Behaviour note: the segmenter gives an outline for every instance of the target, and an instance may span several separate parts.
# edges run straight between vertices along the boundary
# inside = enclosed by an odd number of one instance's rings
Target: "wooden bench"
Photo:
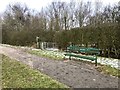
[[[68,48],[67,46],[67,53],[63,55],[68,56],[69,56],[69,58],[71,61],[71,57],[75,57],[79,58],[86,59],[90,60],[95,61],[95,66],[97,66],[97,55],[99,55],[100,54],[100,50],[96,48],[88,48],[76,46],[71,46],[71,44]],[[82,54],[77,54],[80,53]],[[82,55],[83,54],[85,55]]]

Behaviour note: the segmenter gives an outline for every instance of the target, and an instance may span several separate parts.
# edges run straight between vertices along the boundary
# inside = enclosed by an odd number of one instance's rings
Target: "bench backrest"
[[[87,53],[88,54],[95,54],[99,55],[100,53],[100,49],[95,48],[91,48],[81,47],[74,45],[69,45],[71,46],[67,47],[67,51],[68,50],[72,52]]]

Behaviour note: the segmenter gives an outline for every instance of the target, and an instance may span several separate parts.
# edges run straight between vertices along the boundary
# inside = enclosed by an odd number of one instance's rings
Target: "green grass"
[[[95,68],[100,72],[104,72],[102,73],[106,74],[118,77],[120,78],[120,70],[110,66],[111,65],[103,65],[99,63],[97,63],[97,67]],[[87,62],[89,61],[79,60],[81,62],[93,65],[95,65],[95,63]]]
[[[5,88],[67,88],[69,87],[65,85],[55,80],[54,80],[48,76],[43,74],[36,70],[34,70],[28,66],[19,62],[15,60],[12,60],[8,57],[3,55],[2,58],[2,87]]]
[[[63,60],[64,56],[63,54],[62,56],[60,52],[51,51],[43,50],[36,51],[38,50],[28,50],[27,52],[31,54],[35,54],[35,55],[44,57],[56,60]]]
[[[120,70],[107,65],[100,65],[98,68],[97,66],[97,70],[106,74],[107,74],[118,77],[120,78]]]
[[[103,65],[99,63],[97,63],[96,71],[97,70],[100,72],[104,72],[102,73],[106,74],[118,77],[120,78],[120,70],[110,66],[111,65]],[[87,62],[89,61],[79,60],[81,62],[93,65],[95,65],[95,63]],[[78,61],[78,60],[77,59],[77,61]]]

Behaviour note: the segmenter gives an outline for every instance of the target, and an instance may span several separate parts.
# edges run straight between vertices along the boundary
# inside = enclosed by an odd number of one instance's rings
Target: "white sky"
[[[11,4],[15,4],[13,3],[19,2],[23,4],[26,4],[30,9],[34,9],[38,11],[40,11],[41,8],[46,6],[50,3],[56,0],[0,0],[0,13],[2,13],[6,10],[6,6],[10,3]],[[120,0],[99,0],[100,1],[102,1],[104,5],[105,4],[109,4],[110,2],[110,4],[115,3],[119,1],[120,1]],[[59,1],[69,2],[72,0],[60,0]],[[88,1],[94,2],[96,1],[94,0],[90,0]],[[75,0],[74,1],[78,2],[81,0]],[[86,1],[88,0],[83,0]],[[96,0],[97,2],[98,0]],[[59,0],[57,0],[57,1],[58,1]]]

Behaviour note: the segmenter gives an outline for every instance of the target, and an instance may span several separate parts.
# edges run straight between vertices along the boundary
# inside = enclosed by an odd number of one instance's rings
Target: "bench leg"
[[[97,58],[95,61],[95,66],[97,66]]]
[[[69,56],[69,60],[71,60],[71,56]]]

